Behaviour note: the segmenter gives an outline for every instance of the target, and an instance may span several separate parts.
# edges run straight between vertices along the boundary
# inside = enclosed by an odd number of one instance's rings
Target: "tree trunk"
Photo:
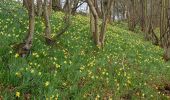
[[[44,17],[45,31],[45,37],[49,39],[51,38],[51,27],[49,18],[48,7],[48,0],[44,0]]]
[[[141,6],[141,21],[140,19],[141,23],[140,21],[141,25],[141,31],[146,32],[146,22],[147,8],[147,0],[140,0]]]
[[[98,18],[99,20],[97,12],[95,8],[95,6],[96,6],[94,2],[96,2],[95,0],[94,1],[93,3],[91,0],[87,0],[87,2],[89,6],[91,12],[93,16],[92,15],[90,21],[91,19],[91,30],[93,34],[93,38],[95,42],[96,45],[100,46],[101,44],[99,38],[99,27]]]
[[[103,13],[102,18],[102,24],[101,28],[100,41],[103,48],[104,44],[105,36],[106,29],[107,21],[109,19],[108,16],[109,18],[109,13],[110,13],[113,1],[114,0],[103,0],[102,3],[102,15]]]
[[[166,14],[167,5],[166,7],[167,1],[165,0],[161,0],[161,7],[160,20],[160,46],[162,47],[166,46],[164,44],[165,40],[164,42],[164,36],[166,32],[167,22],[167,12]]]
[[[128,15],[129,13],[128,17],[129,21],[128,22],[128,26],[130,31],[134,31],[134,30],[136,26],[136,21],[135,8],[136,10],[135,5],[135,0],[130,0],[128,3]]]
[[[52,9],[55,11],[61,11],[62,10],[61,1],[62,0],[52,0]]]
[[[38,16],[42,16],[42,0],[37,0],[37,14]]]
[[[166,31],[165,32],[163,37],[164,41],[163,39],[164,43],[163,42],[164,46],[164,58],[166,61],[170,60],[170,1],[166,0],[165,2],[166,6],[165,13],[166,11],[166,16],[167,24],[165,28]]]
[[[28,0],[30,1],[29,8],[29,28],[28,33],[26,38],[25,43],[24,49],[29,50],[30,50],[30,49],[32,45],[33,40],[33,36],[35,24],[35,19],[34,6],[34,0]]]
[[[23,0],[23,7],[25,7],[29,12],[29,5],[31,0]]]

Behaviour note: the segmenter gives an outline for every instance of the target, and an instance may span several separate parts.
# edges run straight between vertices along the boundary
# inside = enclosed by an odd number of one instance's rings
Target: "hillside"
[[[170,89],[166,89],[170,83],[170,63],[165,63],[162,58],[163,51],[161,48],[143,40],[142,33],[135,33],[127,30],[125,24],[120,24],[113,23],[113,25],[109,25],[107,31],[105,47],[102,50],[95,47],[91,38],[89,23],[89,19],[80,15],[72,16],[72,24],[66,33],[63,34],[60,38],[56,38],[57,42],[54,46],[49,46],[45,44],[43,29],[44,27],[43,23],[40,18],[36,18],[36,31],[35,29],[32,51],[28,57],[22,58],[17,55],[13,49],[13,45],[22,42],[27,32],[28,26],[28,21],[27,12],[19,5],[14,2],[12,3],[0,4],[0,99],[9,100],[28,98],[44,100],[46,98],[51,99],[57,98],[61,100],[74,99],[78,100],[85,99],[94,99],[94,98],[119,100],[120,99],[127,100],[131,99],[136,100],[136,99],[151,100],[159,99],[163,100],[170,99]],[[63,24],[62,18],[64,14],[60,12],[54,12],[51,18],[53,32],[52,33],[54,37]]]

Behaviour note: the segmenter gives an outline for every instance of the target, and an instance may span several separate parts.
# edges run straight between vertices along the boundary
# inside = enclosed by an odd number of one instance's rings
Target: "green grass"
[[[168,99],[168,95],[161,93],[157,88],[170,83],[170,63],[165,63],[162,59],[163,50],[157,46],[154,46],[149,42],[144,41],[141,33],[134,33],[127,30],[127,26],[123,26],[123,24],[113,25],[114,26],[109,25],[106,34],[106,40],[104,49],[99,50],[94,45],[91,37],[88,18],[78,15],[72,17],[72,24],[66,33],[59,38],[57,38],[57,44],[52,47],[45,45],[45,41],[43,35],[44,25],[40,18],[36,18],[36,27],[31,55],[25,58],[15,57],[16,53],[12,50],[12,44],[14,44],[22,42],[27,32],[28,26],[28,19],[26,11],[18,4],[13,2],[9,3],[0,3],[0,98],[7,100],[19,99],[21,100],[25,97],[29,97],[36,100],[51,99],[57,98],[61,100],[70,99],[80,100],[81,99],[94,99],[101,98],[99,99],[109,98],[114,100],[118,100],[124,97],[129,97],[134,100],[138,99],[151,100],[159,99],[164,100]],[[63,25],[62,17],[65,15],[61,12],[57,12],[52,14],[51,21],[53,30],[52,34],[55,35]],[[20,92],[20,98],[16,97],[16,92]]]

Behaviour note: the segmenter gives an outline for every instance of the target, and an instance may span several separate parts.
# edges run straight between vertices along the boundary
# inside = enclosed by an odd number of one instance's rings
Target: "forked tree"
[[[112,7],[113,0],[101,0],[101,9],[102,17],[101,15],[102,21],[101,27],[99,27],[99,16],[98,12],[96,8],[98,8],[97,0],[86,0],[89,6],[90,10],[90,27],[93,38],[94,41],[97,46],[102,47],[104,46],[105,35],[106,31],[106,27],[108,18],[111,11],[111,7]],[[100,29],[102,30],[99,30]]]
[[[51,43],[52,39],[51,41],[51,31],[50,18],[49,20],[50,16],[50,12],[51,12],[50,10],[51,2],[48,2],[48,0],[44,0],[42,5],[42,0],[37,0],[37,7],[35,7],[35,1],[33,0],[24,0],[24,6],[27,8],[29,17],[29,27],[28,32],[26,38],[25,38],[23,43],[21,43],[16,46],[18,50],[16,51],[18,52],[20,56],[25,56],[30,50],[32,46],[33,42],[33,38],[35,26],[35,18],[36,14],[35,16],[36,11],[35,8],[37,8],[38,14],[39,15],[41,15],[42,12],[44,14],[42,15],[44,20],[45,28],[45,32],[44,30],[45,36],[45,38],[47,43]]]

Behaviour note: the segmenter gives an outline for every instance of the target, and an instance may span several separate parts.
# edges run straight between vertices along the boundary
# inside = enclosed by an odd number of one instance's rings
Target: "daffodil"
[[[19,56],[19,54],[17,52],[15,55],[15,58],[18,58]]]
[[[18,97],[19,99],[20,95],[20,92],[17,91],[16,93],[16,97]]]
[[[20,78],[22,76],[20,72],[16,72],[15,75]]]
[[[62,67],[58,64],[54,65],[57,67],[55,68],[59,68]]]
[[[46,87],[49,86],[50,82],[48,81],[46,81],[45,84]]]
[[[64,64],[67,64],[67,61],[64,61]]]

